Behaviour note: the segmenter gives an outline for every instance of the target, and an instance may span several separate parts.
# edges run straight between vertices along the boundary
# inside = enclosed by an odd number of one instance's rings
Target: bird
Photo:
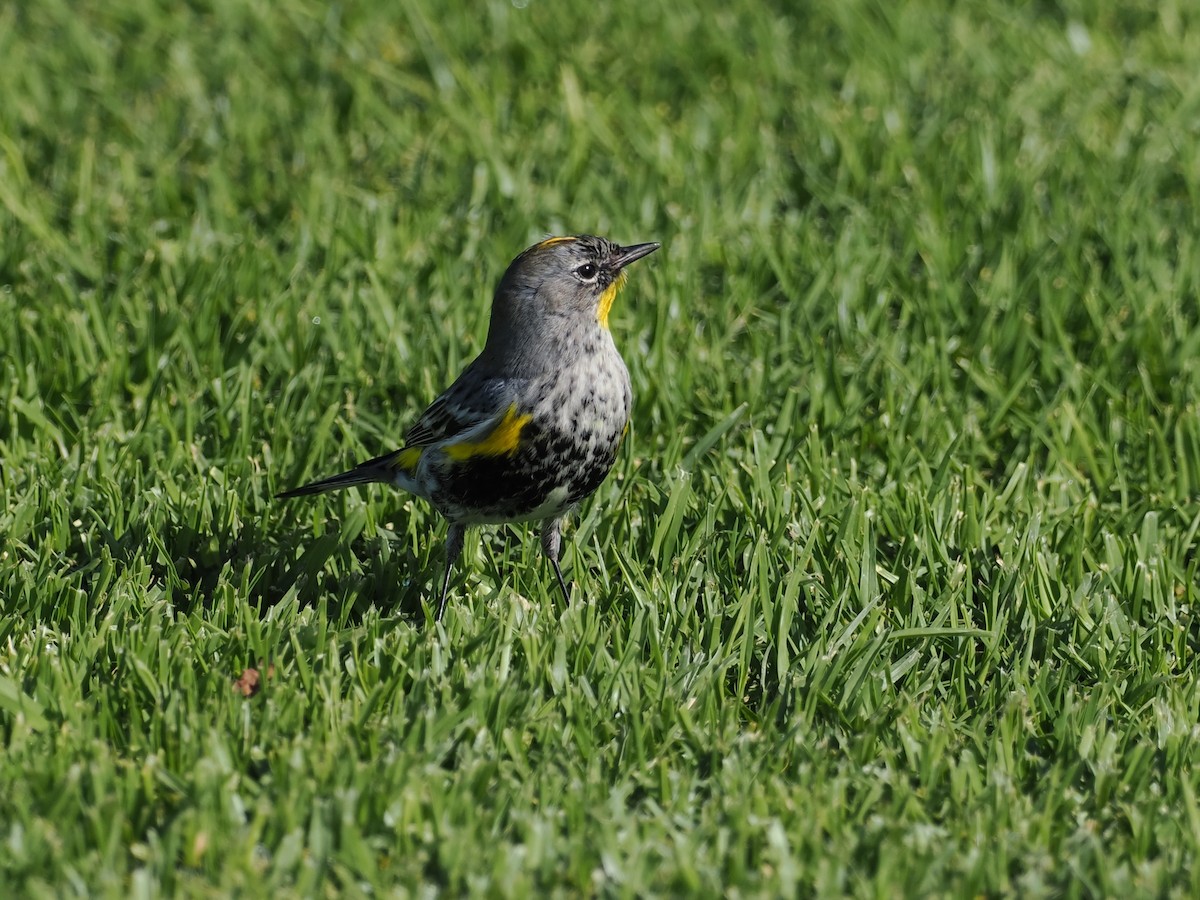
[[[627,278],[626,267],[661,248],[658,241],[623,246],[598,236],[581,234],[546,238],[521,252],[508,266],[494,294],[486,340],[482,351],[409,427],[400,448],[365,461],[344,472],[280,492],[277,498],[291,498],[373,483],[387,483],[426,500],[448,521],[444,572],[435,620],[440,621],[446,608],[452,573],[460,556],[468,526],[540,522],[540,543],[568,605],[571,593],[561,569],[562,521],[578,504],[594,493],[610,472],[629,427],[633,395],[628,371],[609,330],[609,313]]]

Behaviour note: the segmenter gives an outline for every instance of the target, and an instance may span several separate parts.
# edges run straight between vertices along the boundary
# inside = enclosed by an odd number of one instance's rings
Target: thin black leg
[[[549,519],[544,522],[541,532],[541,542],[543,550],[552,566],[566,603],[570,604],[570,589],[562,574],[559,561],[561,546],[561,519]]]
[[[440,598],[436,617],[436,621],[441,621],[446,606],[451,575],[453,568],[463,549],[466,526],[456,525],[451,525],[448,531],[446,543],[446,563]]]

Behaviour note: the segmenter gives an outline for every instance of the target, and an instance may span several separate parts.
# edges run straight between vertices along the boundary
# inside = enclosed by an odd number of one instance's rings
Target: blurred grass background
[[[414,893],[502,895],[1195,896],[1197,883],[1197,604],[1200,110],[1200,11],[1188,3],[883,2],[516,4],[120,0],[100,7],[50,0],[0,9],[0,735],[0,881],[14,896]],[[513,254],[549,233],[665,243],[633,276],[611,319],[635,383],[634,433],[616,471],[568,532],[567,569],[587,601],[564,609],[524,528],[486,531],[472,544],[444,626],[431,626],[423,608],[440,570],[443,525],[425,505],[377,488],[294,506],[272,502],[274,491],[394,446],[408,423],[482,346],[492,288]],[[231,685],[247,666],[263,673],[262,690],[247,699]]]

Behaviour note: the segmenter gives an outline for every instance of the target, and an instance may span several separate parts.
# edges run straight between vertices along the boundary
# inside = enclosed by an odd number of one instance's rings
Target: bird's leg
[[[561,543],[561,519],[546,519],[543,524],[540,535],[542,548],[552,566],[566,602],[570,604],[570,590],[562,574],[559,562]]]
[[[447,601],[449,585],[453,567],[462,552],[466,529],[464,525],[450,524],[445,545],[446,553],[446,562],[441,594],[436,617],[437,621],[441,621]]]

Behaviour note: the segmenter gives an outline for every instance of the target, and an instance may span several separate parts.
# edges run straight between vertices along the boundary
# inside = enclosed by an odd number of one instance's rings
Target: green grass
[[[430,895],[1195,896],[1200,890],[1200,556],[1200,10],[1176,2],[763,2],[554,4],[209,0],[190,4],[41,2],[0,6],[0,890],[5,896]],[[545,234],[583,231],[665,247],[635,269],[611,319],[636,389],[633,432],[615,472],[567,531],[566,569],[583,601],[564,608],[533,536],[518,526],[471,538],[445,622],[430,622],[445,526],[425,504],[378,488],[283,505],[273,492],[395,446],[406,426],[482,345],[492,287],[512,255]],[[249,699],[232,685],[247,666],[268,676]]]

